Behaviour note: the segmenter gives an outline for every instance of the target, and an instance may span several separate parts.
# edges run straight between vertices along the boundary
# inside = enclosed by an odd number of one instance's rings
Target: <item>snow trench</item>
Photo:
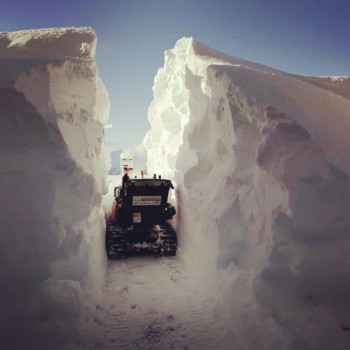
[[[234,58],[209,48],[192,39],[184,38],[179,40],[173,49],[166,51],[164,67],[158,70],[153,89],[154,97],[148,116],[151,127],[143,141],[148,153],[148,170],[173,179],[176,187],[180,255],[218,296],[219,312],[226,321],[225,328],[234,349],[346,349],[350,346],[347,332],[350,328],[349,310],[350,280],[349,258],[350,240],[350,188],[349,184],[350,164],[350,108],[348,78],[332,79],[295,76],[254,63]]]
[[[95,306],[99,301],[105,274],[104,235],[105,225],[101,199],[106,190],[106,176],[108,169],[108,156],[103,144],[103,129],[108,116],[109,106],[107,92],[98,75],[94,57],[97,37],[91,28],[63,28],[59,29],[30,30],[11,33],[0,33],[0,185],[1,191],[0,214],[1,231],[0,238],[0,349],[47,349],[59,344],[65,349],[65,342],[84,343],[84,337],[93,324]]]

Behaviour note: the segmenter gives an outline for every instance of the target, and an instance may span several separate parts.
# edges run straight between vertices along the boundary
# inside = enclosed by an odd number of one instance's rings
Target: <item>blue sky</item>
[[[305,75],[350,75],[350,48],[348,42],[348,36],[350,32],[350,1],[344,0],[184,0],[21,0],[7,1],[1,0],[0,9],[0,31],[10,31],[33,28],[71,26],[91,26],[97,31],[98,41],[96,58],[100,75],[108,90],[111,103],[110,122],[114,125],[113,129],[106,131],[106,142],[118,148],[134,147],[140,143],[149,127],[147,120],[147,110],[152,98],[152,90],[153,80],[158,68],[163,65],[164,50],[172,48],[177,40],[184,36],[193,37],[207,45],[234,56],[261,63],[287,72]]]

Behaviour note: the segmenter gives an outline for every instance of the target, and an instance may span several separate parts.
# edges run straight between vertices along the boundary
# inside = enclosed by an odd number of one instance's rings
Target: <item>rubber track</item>
[[[108,259],[119,259],[127,257],[127,242],[126,235],[125,231],[123,227],[119,225],[112,225],[111,223],[107,223],[106,234],[106,247],[107,255]],[[166,224],[160,225],[160,237],[161,245],[159,251],[160,256],[175,256],[177,248],[177,236],[176,232],[173,228],[169,223],[164,223]]]
[[[119,225],[112,225],[111,223],[107,223],[106,234],[106,247],[107,255],[108,259],[116,259],[125,258],[127,254],[127,243],[125,235],[125,231],[123,227]]]
[[[160,236],[161,242],[160,255],[163,256],[174,256],[176,255],[177,245],[177,235],[175,231],[172,226],[168,223],[164,223],[166,224],[160,225]]]

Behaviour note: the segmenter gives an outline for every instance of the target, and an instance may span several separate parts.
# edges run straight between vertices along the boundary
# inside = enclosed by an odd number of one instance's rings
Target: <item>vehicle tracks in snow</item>
[[[103,332],[102,343],[95,347],[99,349],[144,350],[170,349],[179,350],[193,350],[206,348],[215,349],[228,349],[225,345],[225,327],[223,327],[223,321],[217,314],[215,297],[192,274],[188,272],[181,260],[176,257],[157,257],[142,256],[138,257],[131,257],[125,260],[109,261],[104,299],[101,312]]]

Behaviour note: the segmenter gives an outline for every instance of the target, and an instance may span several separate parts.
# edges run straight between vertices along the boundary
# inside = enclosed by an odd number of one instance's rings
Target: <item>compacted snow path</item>
[[[215,309],[215,299],[187,270],[180,258],[162,258],[145,256],[109,262],[104,300],[102,310],[104,314],[102,326],[104,330],[103,341],[97,348],[110,349],[198,349],[202,348],[219,349],[225,349],[225,341],[224,328]]]

